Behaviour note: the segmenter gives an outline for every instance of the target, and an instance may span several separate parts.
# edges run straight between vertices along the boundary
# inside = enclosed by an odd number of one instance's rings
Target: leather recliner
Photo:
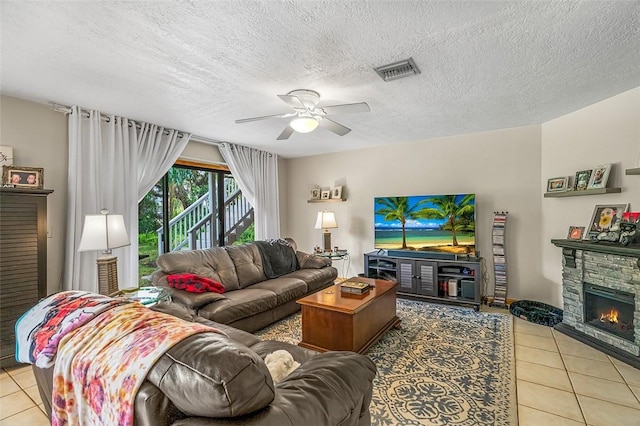
[[[164,426],[262,425],[266,426],[323,425],[359,426],[370,425],[370,405],[376,368],[368,357],[351,352],[332,352],[318,353],[287,343],[275,341],[262,341],[252,334],[202,318],[189,309],[174,303],[164,302],[151,308],[191,321],[209,325],[225,333],[202,333],[190,336],[171,348],[154,364],[136,395],[134,404],[135,426]],[[287,350],[300,365],[279,383],[275,385],[263,360],[265,356],[279,349]],[[43,369],[33,366],[34,374],[46,411],[51,415],[53,368]]]

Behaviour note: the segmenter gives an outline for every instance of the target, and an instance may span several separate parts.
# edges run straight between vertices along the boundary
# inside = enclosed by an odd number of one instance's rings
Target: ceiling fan
[[[308,133],[314,130],[319,126],[333,132],[340,136],[344,136],[352,130],[326,117],[330,115],[349,113],[369,112],[370,108],[366,102],[319,107],[317,105],[320,99],[319,93],[311,90],[300,89],[291,91],[285,95],[279,95],[277,96],[294,109],[294,112],[234,120],[238,124],[266,119],[294,117],[288,125],[277,138],[277,140],[286,140],[296,131],[300,133]]]

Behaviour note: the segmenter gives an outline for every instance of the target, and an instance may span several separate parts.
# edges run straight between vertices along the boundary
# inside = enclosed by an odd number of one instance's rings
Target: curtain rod
[[[219,146],[222,142],[218,141],[208,138],[195,135],[192,134],[190,140],[211,145]],[[71,107],[53,102],[50,103],[52,109],[57,112],[67,114],[71,114]],[[89,116],[89,111],[80,107],[81,114],[86,118],[90,117]],[[178,137],[182,138],[185,132],[178,131]],[[109,122],[109,117],[100,117],[107,122]],[[138,129],[142,128],[140,124],[136,123],[136,126]],[[164,132],[168,135],[168,130]]]

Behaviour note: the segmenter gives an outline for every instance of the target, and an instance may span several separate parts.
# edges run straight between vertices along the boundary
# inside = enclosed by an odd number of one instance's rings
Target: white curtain
[[[280,237],[278,175],[278,157],[274,154],[234,144],[224,143],[219,146],[220,151],[243,194],[254,208],[255,228],[255,240],[262,240]]]
[[[138,138],[138,202],[140,202],[159,180],[173,165],[186,146],[191,137],[191,134],[185,134],[171,129],[167,129],[151,124],[143,123],[139,131]]]
[[[110,213],[123,215],[131,243],[128,247],[115,249],[114,253],[118,258],[118,280],[120,288],[128,288],[138,286],[138,202],[171,166],[181,153],[191,135],[185,135],[180,139],[177,132],[142,123],[140,131],[136,129],[136,123],[123,117],[109,116],[104,120],[99,111],[90,111],[88,119],[83,117],[80,109],[74,106],[69,116],[69,157],[67,235],[64,290],[81,290],[98,292],[96,259],[101,254],[97,252],[78,252],[85,214],[98,214],[102,208],[108,209]]]

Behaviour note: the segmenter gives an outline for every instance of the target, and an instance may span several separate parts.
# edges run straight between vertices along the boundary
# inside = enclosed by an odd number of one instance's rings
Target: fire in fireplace
[[[633,324],[634,312],[634,295],[630,293],[586,283],[583,283],[584,299],[584,320],[585,324],[595,327],[630,341],[634,342],[634,328]]]

